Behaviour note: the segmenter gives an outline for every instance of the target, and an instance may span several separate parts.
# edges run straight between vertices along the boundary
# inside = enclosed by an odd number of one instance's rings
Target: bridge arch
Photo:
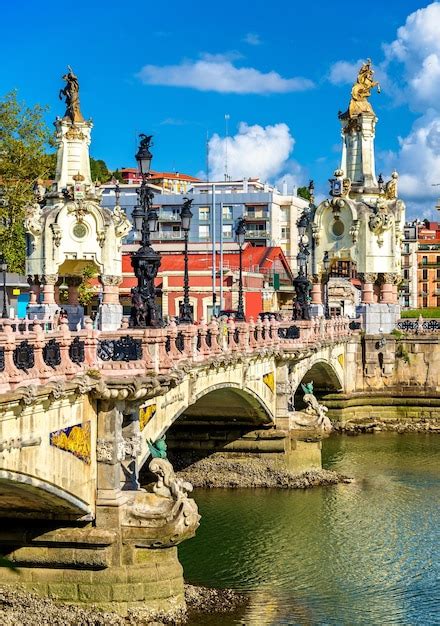
[[[328,392],[338,392],[344,390],[343,369],[338,361],[339,369],[335,364],[321,358],[315,360],[309,361],[299,371],[296,376],[297,384],[294,397],[294,405],[296,409],[304,408],[303,397],[303,393],[301,385],[313,382],[314,393],[318,396]]]
[[[93,511],[87,503],[66,490],[40,478],[19,472],[8,470],[0,470],[0,515],[7,518],[7,510],[14,510],[14,517],[36,517],[44,519],[60,518],[65,519],[78,519],[79,515],[85,519],[89,518],[93,515]]]
[[[209,440],[210,434],[214,447],[220,450],[222,442],[226,443],[241,437],[243,433],[260,428],[272,426],[275,420],[271,406],[254,390],[248,387],[244,387],[238,382],[225,381],[205,388],[193,396],[190,404],[180,409],[165,422],[156,438],[166,435],[169,447],[173,448],[173,441],[179,440],[183,430],[186,431],[185,440],[191,443],[192,437],[197,442],[200,438],[205,441]],[[141,468],[149,458],[148,451],[141,460]],[[204,446],[200,443],[200,450]],[[213,435],[214,430],[218,437]]]

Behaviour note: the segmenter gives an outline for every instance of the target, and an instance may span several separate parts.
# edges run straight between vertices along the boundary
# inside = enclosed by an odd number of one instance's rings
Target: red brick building
[[[283,308],[291,308],[293,293],[293,275],[282,249],[278,247],[257,247],[247,244],[243,250],[243,287],[245,315],[257,317],[260,312],[278,311]],[[210,253],[190,252],[188,265],[189,271],[190,301],[196,320],[204,319],[209,320],[212,314],[213,296],[212,257]],[[178,316],[179,305],[183,300],[184,257],[182,253],[163,255],[160,269],[156,282],[157,287],[161,289],[161,305],[164,318]],[[220,271],[220,255],[217,253],[215,289],[217,304],[224,310],[236,310],[238,302],[239,252],[224,252],[223,259],[223,272]],[[120,296],[125,309],[124,313],[128,315],[130,304],[130,289],[138,284],[132,270],[130,255],[126,254],[123,258],[123,281],[120,287]],[[221,279],[223,300],[220,306],[220,285]]]

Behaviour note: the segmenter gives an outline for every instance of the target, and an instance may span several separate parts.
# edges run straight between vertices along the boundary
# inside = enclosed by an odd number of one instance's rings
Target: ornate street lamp
[[[2,318],[4,319],[8,317],[7,311],[6,300],[7,297],[6,292],[6,273],[8,268],[5,257],[2,254],[0,257],[0,271],[2,271],[3,275],[3,297]]]
[[[152,137],[141,134],[141,139],[136,158],[142,178],[141,187],[137,189],[139,203],[132,212],[135,229],[135,239],[141,244],[138,250],[131,255],[131,261],[138,284],[132,291],[132,305],[130,319],[130,327],[135,328],[155,327],[162,327],[162,320],[156,304],[156,290],[154,282],[157,275],[161,260],[161,256],[151,247],[150,234],[157,230],[158,218],[157,212],[152,206],[154,195],[147,183],[152,157],[150,149]]]
[[[184,300],[179,313],[179,322],[182,324],[191,324],[194,322],[189,299],[189,284],[188,261],[188,240],[192,217],[191,206],[193,199],[184,198],[184,202],[182,206],[180,215],[181,219],[181,226],[184,233]]]
[[[329,313],[329,307],[328,288],[328,284],[330,276],[329,277],[330,262],[329,255],[328,251],[325,250],[322,263],[326,277],[325,284],[325,308],[324,315],[327,320],[330,316]]]
[[[239,294],[237,310],[236,317],[235,316],[236,321],[244,322],[246,320],[244,312],[243,297],[243,287],[242,264],[242,252],[243,246],[245,242],[246,230],[246,221],[243,217],[238,220],[236,229],[235,233],[237,242],[239,246]]]

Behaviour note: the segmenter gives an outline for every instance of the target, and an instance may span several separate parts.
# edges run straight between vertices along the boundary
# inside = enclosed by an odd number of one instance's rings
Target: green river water
[[[310,490],[196,490],[194,495],[202,516],[201,525],[195,538],[183,543],[178,550],[187,582],[215,587],[227,587],[251,593],[248,607],[229,614],[200,616],[189,622],[194,626],[263,625],[440,625],[440,435],[380,433],[355,437],[335,435],[323,442],[323,466],[355,477],[354,484],[315,488]]]

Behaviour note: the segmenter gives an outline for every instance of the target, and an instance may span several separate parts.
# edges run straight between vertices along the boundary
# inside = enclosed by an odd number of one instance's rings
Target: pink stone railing
[[[0,393],[27,385],[37,385],[69,379],[76,375],[98,370],[101,376],[117,378],[169,372],[180,364],[197,364],[220,357],[225,354],[251,356],[256,353],[289,352],[312,346],[332,343],[344,340],[352,334],[348,318],[316,319],[309,321],[276,321],[273,317],[237,323],[230,319],[226,323],[216,321],[206,324],[176,326],[174,322],[162,329],[129,329],[126,320],[118,331],[107,332],[95,330],[90,319],[86,318],[84,330],[71,332],[66,323],[61,323],[57,330],[46,331],[42,322],[34,320],[28,330],[17,329],[13,320],[3,320],[0,336]]]

